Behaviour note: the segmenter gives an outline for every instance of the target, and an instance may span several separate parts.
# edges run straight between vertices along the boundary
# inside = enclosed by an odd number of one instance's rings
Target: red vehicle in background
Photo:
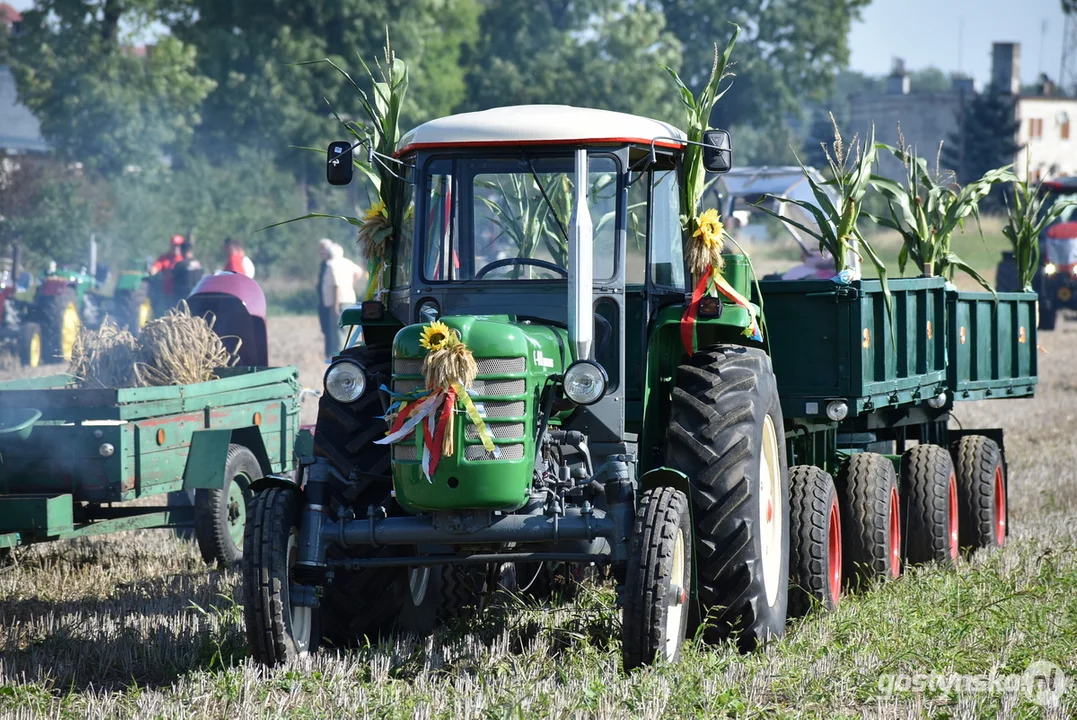
[[[1059,309],[1077,309],[1077,177],[1065,177],[1043,182],[1039,190],[1049,196],[1043,211],[1060,202],[1073,204],[1046,228],[1040,238],[1040,266],[1033,280],[1033,289],[1039,294],[1039,329],[1054,330]],[[996,285],[1000,292],[1020,292],[1016,262],[1012,252],[1005,252],[998,267]]]

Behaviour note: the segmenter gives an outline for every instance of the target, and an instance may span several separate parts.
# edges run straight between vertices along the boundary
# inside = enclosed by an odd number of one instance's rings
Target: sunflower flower
[[[371,221],[381,217],[388,218],[385,201],[379,201],[366,210],[364,216],[364,221]]]
[[[436,352],[445,348],[451,344],[454,336],[449,327],[440,321],[435,321],[423,328],[420,339],[420,346],[432,352]]]
[[[724,227],[716,209],[710,208],[702,213],[697,219],[697,229],[692,237],[699,237],[705,246],[709,249],[716,249],[720,250],[723,244],[722,239],[724,231]]]

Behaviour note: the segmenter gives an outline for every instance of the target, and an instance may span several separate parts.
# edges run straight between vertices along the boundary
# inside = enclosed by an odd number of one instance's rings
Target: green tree
[[[195,50],[174,37],[163,37],[143,54],[130,48],[131,38],[157,15],[157,0],[40,0],[24,14],[20,35],[12,44],[12,63],[20,100],[40,119],[43,137],[61,154],[107,174],[115,174],[128,165],[158,165],[166,153],[180,152],[189,141],[199,120],[199,107],[214,83],[195,72]]]
[[[986,91],[968,98],[958,112],[958,131],[950,135],[943,147],[942,162],[944,166],[954,169],[960,184],[966,184],[982,176],[990,170],[1013,164],[1021,147],[1016,141],[1019,124],[1016,113],[1016,96],[1004,94],[991,87]],[[992,197],[996,202],[999,198],[996,192]]]
[[[400,0],[390,3],[373,3],[366,0],[311,0],[299,3],[282,0],[174,0],[171,28],[176,35],[198,49],[198,68],[218,84],[205,103],[200,138],[209,144],[214,154],[229,154],[235,147],[258,141],[290,163],[299,163],[301,155],[287,152],[287,146],[320,144],[337,133],[331,109],[346,117],[359,116],[358,96],[345,80],[327,66],[294,67],[294,63],[329,58],[343,67],[355,69],[354,79],[363,81],[356,55],[373,65],[385,44],[386,27],[390,28],[394,50],[409,62],[413,100],[405,107],[405,126],[448,113],[465,99],[466,85],[459,57],[476,35],[479,7],[476,0]]]
[[[667,27],[661,10],[628,0],[542,0],[488,0],[480,21],[480,38],[474,53],[470,56],[468,109],[480,109],[511,104],[558,103],[603,108],[677,121],[681,115],[675,91],[659,64],[680,67],[680,44]]]
[[[720,126],[748,125],[762,132],[772,132],[790,116],[798,115],[804,100],[825,101],[833,85],[836,70],[847,65],[849,55],[848,36],[852,23],[871,0],[714,0],[652,0],[651,4],[662,9],[669,27],[681,41],[683,49],[682,76],[690,87],[698,87],[708,75],[713,57],[713,45],[729,35],[731,21],[744,28],[733,69],[738,78],[724,101],[718,106],[713,123]]]

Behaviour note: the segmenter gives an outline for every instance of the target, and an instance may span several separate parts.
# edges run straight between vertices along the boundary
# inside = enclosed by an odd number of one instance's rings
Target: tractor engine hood
[[[430,479],[422,471],[424,440],[417,432],[393,444],[391,453],[393,482],[398,503],[410,512],[445,510],[483,509],[516,510],[529,498],[536,453],[536,434],[541,395],[549,376],[562,374],[574,358],[567,330],[502,316],[447,316],[439,320],[457,333],[477,360],[478,374],[469,395],[498,451],[491,453],[484,448],[479,430],[471,421],[462,402],[456,401],[450,433],[451,440],[442,443],[443,452]],[[410,393],[424,389],[422,365],[429,352],[419,344],[425,324],[416,324],[403,329],[394,338],[392,389],[394,393]]]

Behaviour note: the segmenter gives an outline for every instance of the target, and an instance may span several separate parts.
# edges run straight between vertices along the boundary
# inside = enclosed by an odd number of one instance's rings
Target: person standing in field
[[[224,241],[223,247],[224,263],[222,270],[228,272],[240,273],[254,279],[255,271],[254,264],[246,254],[241,241],[228,236]]]
[[[330,359],[340,351],[343,345],[342,329],[340,325],[340,314],[347,307],[355,304],[357,300],[355,286],[366,278],[367,274],[365,270],[344,256],[343,247],[325,238],[319,245],[323,260],[320,271],[318,285],[320,304],[320,318],[325,341],[325,350],[326,360]]]
[[[155,278],[151,285],[151,302],[155,308],[165,309],[173,306],[177,299],[174,280],[174,268],[183,258],[182,248],[185,242],[183,236],[178,234],[171,237],[169,251],[159,256],[149,269],[149,274]]]

